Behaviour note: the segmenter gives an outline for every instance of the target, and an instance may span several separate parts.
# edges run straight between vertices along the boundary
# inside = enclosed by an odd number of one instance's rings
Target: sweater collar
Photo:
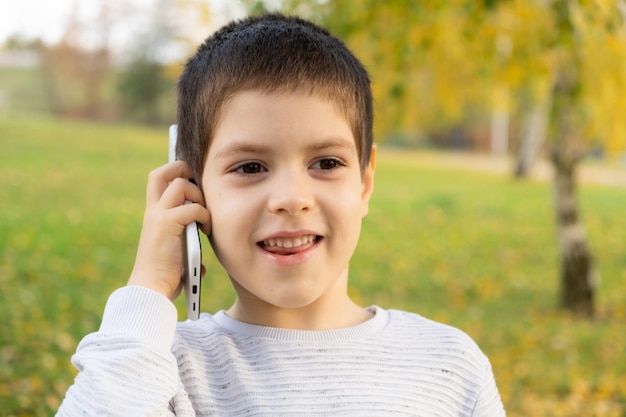
[[[389,313],[385,310],[377,306],[371,306],[366,309],[374,314],[373,317],[366,321],[351,327],[317,331],[305,330],[297,330],[269,327],[245,323],[229,317],[223,309],[213,315],[213,320],[221,327],[225,329],[229,333],[258,338],[264,338],[288,341],[322,341],[359,340],[372,335],[383,329],[387,325],[389,318]]]

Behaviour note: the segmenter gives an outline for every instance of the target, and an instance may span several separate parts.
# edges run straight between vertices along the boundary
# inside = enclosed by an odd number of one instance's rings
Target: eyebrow
[[[215,158],[219,159],[227,157],[232,154],[244,153],[245,154],[260,154],[267,153],[272,147],[264,144],[256,144],[241,142],[236,142],[228,145],[215,154]],[[308,151],[321,151],[327,149],[333,148],[356,149],[356,144],[351,140],[341,137],[330,137],[317,141],[316,141],[306,147]]]
[[[313,143],[307,147],[311,150],[322,150],[330,148],[341,148],[356,149],[356,145],[354,140],[350,140],[342,137],[329,137]]]
[[[232,154],[246,153],[251,154],[260,154],[266,152],[269,148],[268,146],[245,143],[239,143],[235,142],[237,143],[232,143],[226,146],[218,152],[216,153],[215,158],[219,159],[227,157]]]

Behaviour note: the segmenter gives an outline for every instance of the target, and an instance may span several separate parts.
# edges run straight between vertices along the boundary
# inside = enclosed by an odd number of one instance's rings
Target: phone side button
[[[193,285],[192,288],[192,292],[193,294],[197,294],[198,288],[198,286],[197,285]]]

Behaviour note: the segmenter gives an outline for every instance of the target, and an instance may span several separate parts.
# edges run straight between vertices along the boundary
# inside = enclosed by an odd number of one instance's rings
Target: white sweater
[[[372,307],[375,316],[368,321],[350,328],[324,331],[302,331],[271,328],[246,324],[229,318],[222,310],[214,315],[202,314],[200,320],[177,323],[177,312],[172,303],[158,293],[139,287],[125,287],[113,293],[108,302],[99,332],[86,336],[79,345],[73,361],[79,372],[57,415],[62,416],[427,416],[505,416],[488,359],[468,336],[455,328],[433,322],[415,314]]]

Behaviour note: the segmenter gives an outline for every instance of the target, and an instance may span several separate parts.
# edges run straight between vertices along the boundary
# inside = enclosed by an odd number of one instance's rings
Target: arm
[[[168,408],[175,398],[177,415],[193,415],[192,409],[181,388],[176,361],[170,350],[175,331],[177,315],[172,301],[179,295],[181,286],[182,252],[181,235],[186,225],[194,220],[209,225],[210,218],[199,188],[185,179],[191,177],[191,171],[186,163],[178,161],[164,166],[150,173],[147,190],[145,215],[135,263],[127,287],[114,292],[109,299],[99,331],[83,338],[72,360],[79,372],[57,415],[62,416],[95,416],[100,415],[139,416],[172,415]],[[185,200],[196,202],[195,204],[182,205]]]
[[[177,319],[176,310],[172,303],[160,294],[145,288],[136,286],[124,288],[113,293],[109,299],[99,332],[84,337],[71,361],[79,372],[74,384],[68,391],[57,416],[144,416],[167,415],[169,401],[174,397],[178,388],[178,375],[176,361],[170,350]]]
[[[472,417],[505,417],[505,411],[496,384],[492,369],[489,363],[485,371],[485,372],[482,386],[473,408]]]

